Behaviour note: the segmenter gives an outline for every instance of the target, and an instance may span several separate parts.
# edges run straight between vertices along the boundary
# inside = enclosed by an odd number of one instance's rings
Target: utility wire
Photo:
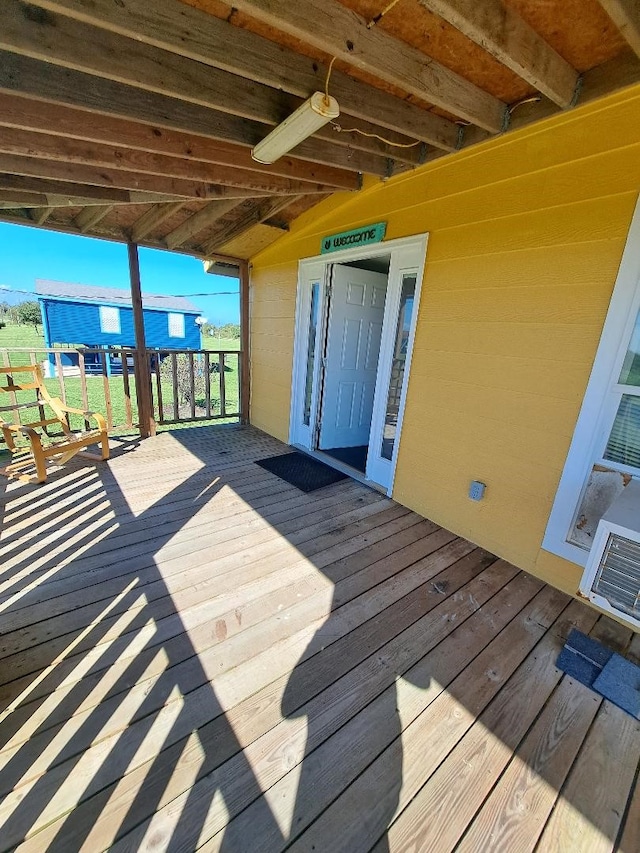
[[[35,296],[48,297],[46,296],[74,299],[93,299],[100,302],[99,298],[83,296],[77,294],[66,294],[62,293],[50,294],[24,290],[4,285],[0,285],[0,292],[17,293]],[[223,291],[219,292],[210,292],[192,293],[176,295],[160,294],[142,293],[143,297],[164,298],[170,299],[198,297],[207,297],[225,295],[238,295],[240,291]]]

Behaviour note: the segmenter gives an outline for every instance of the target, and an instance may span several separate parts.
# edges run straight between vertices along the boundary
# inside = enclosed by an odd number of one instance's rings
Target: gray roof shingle
[[[36,295],[104,303],[114,303],[130,306],[132,302],[130,293],[123,289],[36,279]],[[154,294],[143,293],[143,307],[153,309],[194,313],[199,313],[199,309],[185,297],[165,296]]]

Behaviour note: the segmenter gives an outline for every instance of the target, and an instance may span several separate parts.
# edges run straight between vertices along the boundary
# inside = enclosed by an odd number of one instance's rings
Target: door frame
[[[298,270],[289,434],[289,443],[341,470],[345,467],[321,451],[312,450],[320,397],[321,361],[321,346],[326,337],[328,316],[326,311],[330,268],[333,264],[390,256],[390,263],[373,412],[370,435],[382,431],[386,405],[386,394],[389,384],[403,278],[405,274],[416,274],[416,287],[394,447],[391,461],[379,457],[376,463],[379,473],[384,473],[387,482],[381,485],[377,480],[355,475],[352,469],[345,471],[355,478],[392,494],[412,357],[426,257],[428,233],[387,241],[371,246],[343,250],[329,254],[299,260]],[[318,284],[318,314],[319,322],[316,334],[311,400],[310,423],[305,426],[303,419],[305,396],[312,284]]]

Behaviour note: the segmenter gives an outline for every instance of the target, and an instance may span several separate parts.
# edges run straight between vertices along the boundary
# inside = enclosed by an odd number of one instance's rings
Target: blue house
[[[79,346],[91,348],[106,348],[135,347],[134,323],[131,296],[126,290],[44,280],[36,280],[36,292],[41,309],[46,348],[56,345]],[[195,350],[201,348],[201,340],[198,308],[186,298],[143,294],[143,312],[146,344],[149,349],[162,349]],[[63,354],[63,364],[74,367],[79,363],[76,354]],[[117,358],[107,359],[107,372],[116,371],[121,365],[119,354]],[[52,375],[55,362],[54,355],[50,354],[50,375]],[[91,370],[92,362],[88,353],[85,360],[87,369]],[[97,355],[94,359],[98,367],[99,361]]]

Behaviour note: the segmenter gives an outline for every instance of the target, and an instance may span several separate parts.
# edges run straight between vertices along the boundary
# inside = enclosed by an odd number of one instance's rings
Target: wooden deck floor
[[[305,496],[254,464],[254,460],[285,451],[283,445],[251,428],[186,430],[119,447],[108,465],[72,463],[42,487],[2,483],[2,519],[0,716],[0,849],[24,851],[307,851],[580,851],[640,851],[639,723],[554,668],[555,657],[572,625],[632,654],[639,646],[619,625],[350,479]]]

